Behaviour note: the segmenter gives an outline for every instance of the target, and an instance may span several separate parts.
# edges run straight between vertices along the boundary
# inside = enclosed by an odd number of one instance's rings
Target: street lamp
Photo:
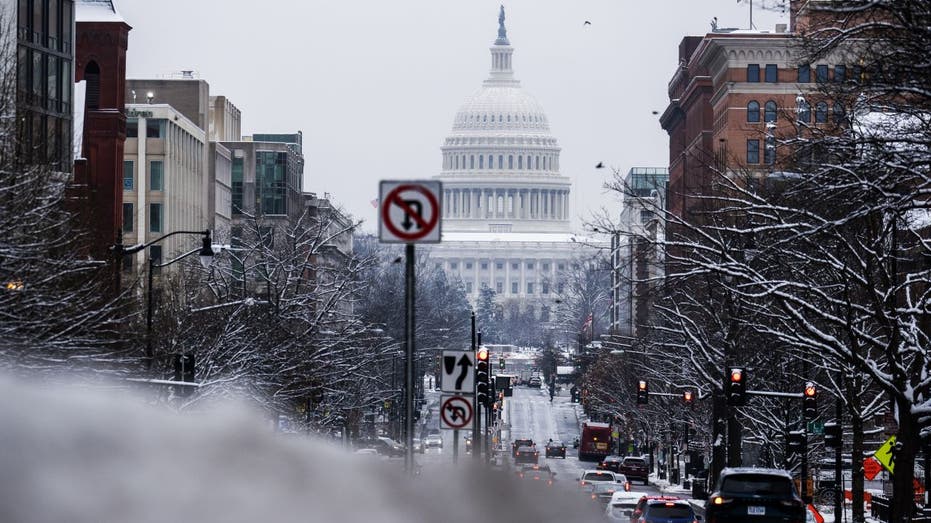
[[[146,366],[147,370],[151,369],[154,356],[152,344],[153,288],[153,269],[168,266],[196,253],[198,254],[201,265],[208,269],[214,258],[214,254],[210,231],[207,229],[202,231],[173,231],[146,243],[142,243],[127,247],[123,246],[121,241],[110,248],[119,261],[123,256],[136,253],[146,248],[162,241],[172,236],[183,234],[202,235],[202,244],[201,248],[190,251],[165,263],[158,264],[151,257],[149,261],[147,284],[146,346]]]

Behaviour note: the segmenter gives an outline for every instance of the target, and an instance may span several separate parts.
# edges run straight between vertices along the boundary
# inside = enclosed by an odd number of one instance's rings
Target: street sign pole
[[[454,464],[458,463],[459,445],[459,430],[453,430],[453,462]]]
[[[842,464],[843,436],[843,403],[841,397],[838,395],[835,401],[835,416],[839,429],[839,434],[838,443],[835,450],[834,474],[835,478],[834,509],[835,521],[842,521],[843,511],[844,490]]]
[[[406,455],[405,464],[407,472],[412,475],[414,474],[413,454],[413,443],[414,421],[413,411],[414,399],[414,367],[415,305],[415,247],[413,243],[408,243],[405,248],[406,258],[405,291],[405,341],[406,348],[405,377],[405,409],[406,417],[405,422],[406,428],[405,435]]]

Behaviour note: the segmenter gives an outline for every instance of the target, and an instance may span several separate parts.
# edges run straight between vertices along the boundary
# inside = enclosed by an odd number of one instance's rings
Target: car
[[[526,446],[535,447],[535,444],[532,439],[515,439],[512,443],[512,457],[516,457],[517,449],[522,446]]]
[[[354,454],[359,455],[367,455],[378,456],[379,454],[377,450],[373,448],[360,448],[356,450],[355,449]]]
[[[696,521],[695,514],[690,504],[684,500],[650,500],[645,504],[643,512],[638,519],[638,523],[692,523]]]
[[[529,378],[528,385],[530,387],[534,387],[538,388],[542,386],[542,381],[540,377],[536,376]]]
[[[602,470],[609,470],[615,472],[620,472],[620,466],[622,462],[622,458],[620,456],[612,455],[604,458],[596,467],[597,469]]]
[[[751,521],[761,523],[777,522],[782,523],[803,523],[807,520],[805,506],[797,492],[791,476],[787,471],[775,469],[739,468],[726,468],[721,472],[714,490],[705,505],[706,509],[705,521],[709,523],[720,523],[732,521]]]
[[[368,448],[375,449],[379,454],[391,457],[402,457],[406,454],[404,446],[392,439],[384,436],[380,436],[375,438],[359,440],[356,445],[357,448]]]
[[[649,484],[649,469],[646,460],[640,457],[633,457],[629,456],[622,459],[617,471],[622,473],[632,481],[637,480],[642,481],[644,485]]]
[[[536,447],[526,446],[520,446],[514,454],[514,464],[527,463],[537,464],[539,453],[536,449]]]
[[[556,473],[551,470],[547,465],[524,465],[516,473],[519,478],[535,482],[538,481],[547,485],[548,486],[552,486],[555,480]]]
[[[442,438],[440,434],[428,434],[424,440],[424,446],[428,448],[436,447],[441,448],[443,447],[443,442]]]
[[[617,477],[614,472],[598,470],[583,470],[578,479],[579,485],[582,488],[590,488],[591,483],[602,482],[606,482],[616,484],[617,482]]]
[[[421,439],[419,438],[414,438],[413,440],[412,451],[416,453],[421,453],[421,454],[425,452],[425,448],[423,443]]]
[[[633,511],[630,516],[630,523],[638,523],[643,513],[648,502],[653,501],[676,501],[682,499],[675,496],[651,495],[641,495]]]
[[[590,493],[591,500],[599,501],[603,503],[608,503],[613,496],[614,493],[625,490],[625,485],[615,482],[596,482],[591,484]]]
[[[469,431],[464,434],[465,451],[466,453],[470,453],[472,449],[472,433],[473,432]]]
[[[566,457],[566,445],[560,441],[550,440],[547,444],[545,448],[545,458],[554,457],[562,457],[564,460]]]
[[[630,523],[632,514],[639,500],[642,496],[641,493],[619,490],[614,493],[608,502],[605,511],[605,517],[610,521],[616,523]]]

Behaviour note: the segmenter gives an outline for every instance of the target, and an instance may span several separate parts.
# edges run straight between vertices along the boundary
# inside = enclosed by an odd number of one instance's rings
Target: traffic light
[[[807,420],[811,420],[817,417],[817,388],[813,382],[807,382],[805,386],[803,397],[803,417]]]
[[[692,390],[685,390],[682,395],[683,401],[687,407],[692,407],[694,403],[694,394]]]
[[[747,374],[745,369],[731,366],[728,370],[728,381],[726,385],[727,393],[727,404],[730,406],[742,406],[746,405],[746,390]]]
[[[807,442],[807,433],[803,430],[799,430],[795,431],[790,431],[788,435],[788,452],[793,453],[800,456],[805,453]]]
[[[475,376],[476,388],[476,403],[479,405],[488,405],[490,400],[489,375],[489,369],[488,365],[489,353],[487,349],[481,348],[476,353],[476,372]]]
[[[648,403],[648,382],[645,380],[639,380],[637,388],[637,404],[644,405]]]
[[[833,448],[837,448],[842,446],[841,426],[839,423],[831,421],[824,424],[824,443],[826,447]]]
[[[499,360],[499,369],[501,370],[505,370],[506,366],[506,361],[504,357],[500,357]]]

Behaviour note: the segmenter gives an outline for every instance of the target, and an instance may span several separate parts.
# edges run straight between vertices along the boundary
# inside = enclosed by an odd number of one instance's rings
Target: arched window
[[[843,106],[840,102],[836,102],[833,107],[833,118],[835,123],[839,124],[845,122],[845,110]]]
[[[540,165],[540,157],[538,154],[535,158],[535,168],[536,170],[540,170],[541,166]]]
[[[484,157],[483,155],[479,155],[479,169],[484,169]]]
[[[509,113],[507,116],[507,122],[511,122],[511,116]]]
[[[459,170],[459,157],[457,154],[455,162],[455,169]]]
[[[766,102],[764,112],[764,122],[775,122],[777,119],[777,105],[775,101],[770,100]]]
[[[474,155],[470,155],[469,160],[469,167],[470,169],[474,169],[475,167],[474,162],[475,164],[475,159]]]
[[[529,155],[527,155],[526,160],[527,164],[527,168],[528,170],[532,169],[532,157]]]
[[[822,101],[816,104],[815,109],[815,123],[826,123],[827,119],[828,107],[826,102]]]
[[[806,123],[810,123],[811,119],[811,108],[809,103],[804,100],[800,100],[798,107],[798,121]]]
[[[98,65],[95,61],[91,61],[85,66],[84,77],[86,84],[86,109],[99,109],[100,99],[100,70]]]
[[[488,168],[491,169],[493,168],[493,155],[488,154]]]
[[[753,100],[747,104],[747,114],[746,121],[749,123],[758,123],[760,120],[760,105],[757,101]]]
[[[523,157],[522,155],[518,155],[518,169],[523,169]]]
[[[503,169],[504,168],[503,161],[503,155],[499,155],[498,158],[498,167],[499,169]]]
[[[513,155],[509,155],[508,158],[508,169],[513,169]]]
[[[487,122],[487,114],[485,115],[483,115],[483,122]]]

